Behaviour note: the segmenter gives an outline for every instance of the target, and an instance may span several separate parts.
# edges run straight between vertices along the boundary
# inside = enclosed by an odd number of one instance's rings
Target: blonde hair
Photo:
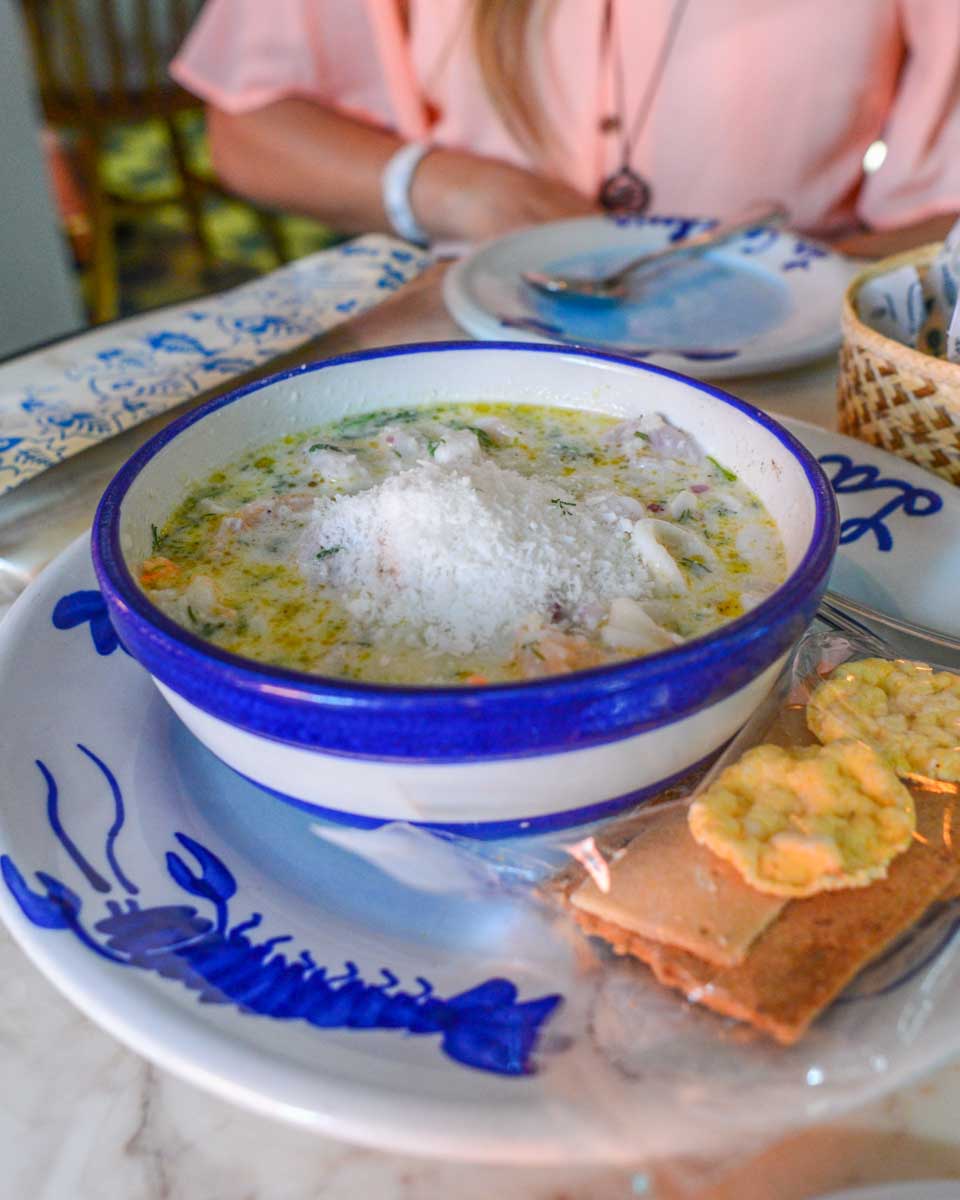
[[[551,157],[556,148],[556,137],[537,92],[535,79],[529,65],[534,17],[541,27],[549,18],[556,0],[472,0],[472,32],[475,55],[487,93],[506,128],[526,150],[542,161]]]

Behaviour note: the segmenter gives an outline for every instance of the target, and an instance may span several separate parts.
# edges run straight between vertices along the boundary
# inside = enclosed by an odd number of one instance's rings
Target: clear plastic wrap
[[[622,847],[689,802],[750,749],[764,743],[790,747],[819,744],[808,726],[806,708],[816,688],[841,664],[896,657],[891,649],[870,634],[840,633],[816,622],[798,645],[773,694],[703,776],[623,816],[593,826],[542,837],[483,843],[395,824],[367,832],[316,826],[317,834],[352,850],[411,887],[477,899],[508,893],[517,897],[530,919],[504,931],[503,955],[549,979],[567,1001],[545,1032],[537,1054],[542,1086],[556,1103],[581,1115],[585,1158],[608,1150],[611,1158],[644,1160],[739,1153],[800,1124],[827,1120],[908,1081],[960,1051],[960,901],[960,875],[953,844],[958,785],[950,778],[960,747],[960,677],[951,674],[939,692],[928,683],[937,673],[927,665],[899,662],[895,669],[906,682],[906,708],[921,715],[934,742],[945,728],[953,746],[940,745],[940,758],[921,755],[897,772],[906,778],[918,813],[918,840],[940,873],[936,885],[923,857],[912,860],[916,887],[898,874],[905,928],[883,945],[794,1045],[782,1045],[749,1023],[716,1014],[698,1003],[716,985],[708,976],[690,996],[661,984],[643,961],[613,952],[605,940],[587,936],[572,920],[568,895],[588,875],[602,889]],[[897,912],[896,890],[859,889],[881,916]],[[869,740],[870,731],[856,723],[839,734]],[[929,902],[918,894],[924,887],[937,893]],[[931,762],[941,764],[931,774],[917,768]],[[931,697],[943,693],[948,700],[938,708]],[[806,962],[789,977],[801,980]]]

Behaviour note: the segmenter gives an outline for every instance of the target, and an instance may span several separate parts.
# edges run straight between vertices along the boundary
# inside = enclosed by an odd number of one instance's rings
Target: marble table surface
[[[641,1195],[667,1200],[803,1200],[856,1184],[938,1178],[960,1181],[960,1065],[951,1066],[827,1128],[808,1128],[770,1146],[741,1148],[721,1162],[673,1163],[636,1171],[581,1167],[539,1169],[429,1161],[353,1147],[250,1114],[152,1067],[83,1017],[43,978],[0,929],[0,1200],[302,1200],[425,1200],[450,1196],[466,1200],[620,1200]],[[89,523],[97,497],[117,464],[158,427],[154,421],[83,454],[17,490],[0,503],[0,548],[9,595]],[[289,363],[379,344],[460,336],[441,309],[438,271],[434,269],[381,306],[285,359]],[[728,383],[728,389],[775,412],[833,427],[836,364],[830,360],[778,375]]]

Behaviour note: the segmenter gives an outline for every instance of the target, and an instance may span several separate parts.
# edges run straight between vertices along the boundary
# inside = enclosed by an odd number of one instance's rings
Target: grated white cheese
[[[605,606],[620,595],[642,600],[652,593],[651,578],[625,531],[607,522],[599,508],[578,501],[556,481],[528,477],[485,461],[445,467],[429,461],[391,475],[373,487],[351,495],[317,499],[302,537],[299,557],[307,578],[336,587],[341,604],[374,631],[384,627],[410,644],[445,653],[462,654],[509,641],[530,613],[574,612],[583,606]]]

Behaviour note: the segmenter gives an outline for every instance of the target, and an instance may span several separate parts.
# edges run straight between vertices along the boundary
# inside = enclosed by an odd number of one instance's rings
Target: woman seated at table
[[[210,0],[171,70],[179,82],[207,100],[213,160],[225,183],[259,203],[310,214],[345,232],[390,228],[413,240],[480,240],[525,224],[591,213],[601,205],[673,214],[728,216],[758,200],[777,199],[789,206],[793,226],[829,238],[851,253],[882,254],[942,236],[960,209],[960,21],[954,0],[508,0]]]

